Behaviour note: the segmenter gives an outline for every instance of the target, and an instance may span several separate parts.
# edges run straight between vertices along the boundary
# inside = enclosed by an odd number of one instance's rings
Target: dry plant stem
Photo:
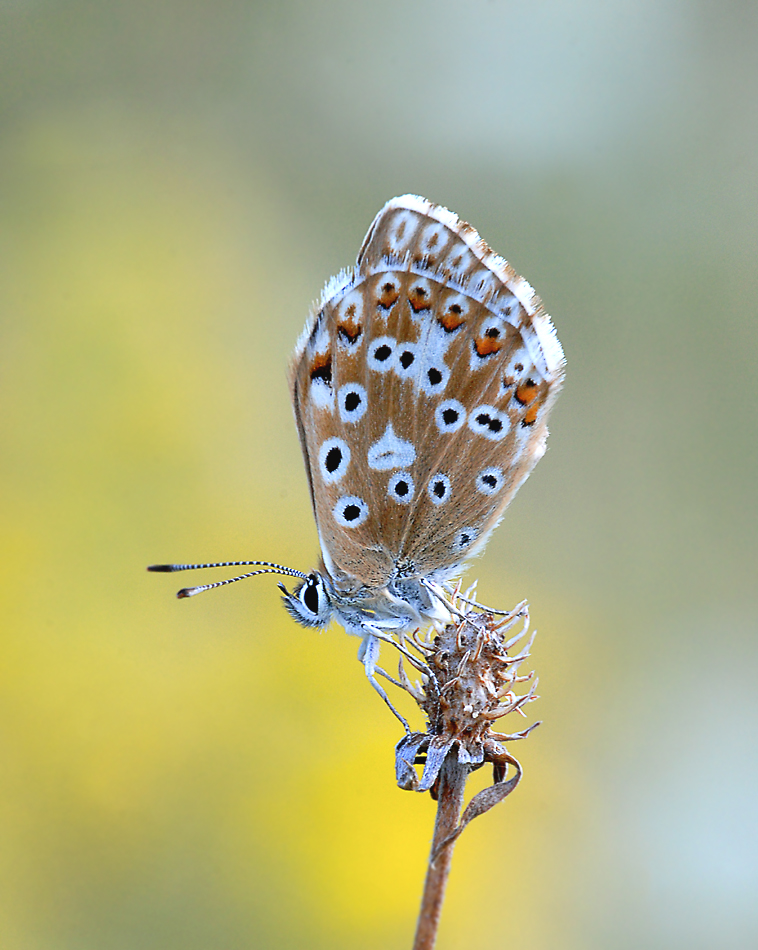
[[[465,785],[468,774],[468,766],[459,764],[457,746],[447,753],[439,775],[438,805],[428,869],[426,876],[413,950],[432,950],[435,943],[455,841],[451,843],[433,860],[436,851],[440,843],[450,836],[457,828],[463,805]]]

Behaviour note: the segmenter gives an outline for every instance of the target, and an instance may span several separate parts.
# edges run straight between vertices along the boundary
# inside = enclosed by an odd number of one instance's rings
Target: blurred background
[[[346,2],[4,0],[0,5],[0,458],[2,533],[0,711],[0,944],[9,950],[236,950],[240,948],[405,948],[410,944],[435,812],[430,798],[396,790],[392,771],[398,726],[369,688],[355,659],[357,643],[335,626],[321,634],[294,626],[265,576],[185,603],[172,596],[187,578],[145,574],[156,561],[267,558],[307,570],[316,563],[317,543],[285,378],[287,360],[311,304],[328,277],[352,263],[371,218],[392,195],[415,191],[456,211],[537,288],[554,319],[568,359],[567,384],[553,416],[549,450],[468,578],[480,577],[480,597],[502,607],[530,598],[542,699],[528,711],[545,724],[515,751],[526,766],[519,792],[467,830],[457,849],[439,948],[753,948],[758,942],[758,770],[756,258],[758,225],[758,5],[732,0]]]

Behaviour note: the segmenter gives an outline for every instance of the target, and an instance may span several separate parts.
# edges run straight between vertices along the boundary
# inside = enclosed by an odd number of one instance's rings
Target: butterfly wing
[[[365,239],[354,270],[329,282],[298,346],[291,370],[292,395],[325,563],[332,576],[348,585],[383,586],[395,572],[414,577],[449,571],[482,548],[516,491],[544,452],[548,417],[563,377],[564,357],[551,323],[530,286],[467,225],[445,209],[412,195],[391,200],[378,214]]]

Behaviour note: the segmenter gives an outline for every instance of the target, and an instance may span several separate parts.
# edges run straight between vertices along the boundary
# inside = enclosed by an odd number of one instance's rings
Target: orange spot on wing
[[[527,405],[533,401],[537,394],[538,390],[538,385],[532,379],[528,379],[517,388],[515,394],[516,399],[523,405]]]
[[[378,305],[385,309],[389,310],[397,301],[400,294],[398,286],[389,280],[381,286],[379,295],[377,299]]]
[[[535,422],[538,414],[539,404],[536,403],[527,410],[521,423],[521,425],[525,427],[533,425]]]
[[[348,318],[341,321],[337,326],[337,332],[351,344],[355,343],[362,333],[362,327],[358,322],[353,319],[354,307],[352,314],[348,309]]]
[[[437,316],[437,321],[443,328],[446,332],[450,333],[462,326],[465,322],[461,313],[461,309],[459,305],[451,305],[446,313]]]
[[[475,348],[477,353],[481,358],[497,352],[503,347],[503,342],[495,337],[485,336],[475,340]]]
[[[409,302],[414,312],[417,312],[429,309],[430,305],[428,292],[425,288],[418,286],[412,288],[409,294]]]
[[[311,367],[310,374],[311,380],[319,378],[330,384],[332,379],[332,358],[330,352],[325,354],[317,354],[314,359]]]

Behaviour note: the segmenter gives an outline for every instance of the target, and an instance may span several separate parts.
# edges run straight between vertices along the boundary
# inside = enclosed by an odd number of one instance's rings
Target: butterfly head
[[[314,571],[307,576],[304,581],[290,593],[282,583],[278,585],[283,595],[282,599],[285,607],[292,617],[301,625],[307,627],[323,627],[328,624],[334,612],[334,607],[331,600],[324,577],[318,572]]]

